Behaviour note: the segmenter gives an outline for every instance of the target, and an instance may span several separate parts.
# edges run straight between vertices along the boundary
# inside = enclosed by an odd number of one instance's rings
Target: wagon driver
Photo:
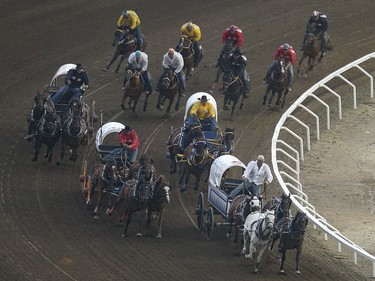
[[[127,154],[129,161],[130,164],[133,164],[136,160],[138,152],[139,145],[139,141],[138,136],[134,129],[133,129],[128,125],[126,125],[123,130],[119,133],[118,138],[120,143],[123,147],[123,148],[127,149]]]
[[[252,194],[250,195],[257,196],[259,199],[261,188],[265,182],[267,184],[272,182],[273,178],[270,168],[264,161],[264,155],[259,155],[257,159],[249,162],[242,176],[243,182],[238,186],[232,190],[228,197],[229,199],[233,199],[239,194],[246,189]]]

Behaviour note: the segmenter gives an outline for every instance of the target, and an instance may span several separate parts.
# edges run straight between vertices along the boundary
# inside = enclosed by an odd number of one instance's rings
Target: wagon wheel
[[[210,207],[207,214],[206,226],[207,228],[207,238],[208,240],[212,240],[213,233],[215,224],[214,221],[214,211],[212,207]]]
[[[80,179],[82,183],[82,192],[84,195],[85,189],[86,191],[87,181],[87,160],[85,160],[83,164],[82,169],[81,179]]]
[[[91,176],[88,176],[87,179],[86,189],[85,193],[86,191],[85,195],[86,193],[85,199],[86,197],[86,203],[87,205],[90,204],[91,198]]]
[[[203,229],[204,223],[203,225],[204,219],[204,212],[205,214],[204,207],[204,196],[202,192],[200,192],[198,199],[196,211],[195,211],[197,218],[197,225],[199,230],[202,231]]]

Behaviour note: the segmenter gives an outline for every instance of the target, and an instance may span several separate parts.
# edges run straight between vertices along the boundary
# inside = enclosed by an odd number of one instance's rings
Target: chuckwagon
[[[127,176],[127,172],[130,164],[127,158],[127,152],[118,142],[118,135],[124,128],[126,126],[119,122],[109,122],[102,125],[98,130],[96,134],[95,142],[96,154],[97,158],[101,164],[105,164],[111,161],[116,167],[116,171],[122,171],[121,177],[119,173],[118,178],[117,176],[118,181],[114,182],[112,189],[108,190],[104,190],[104,192],[111,193],[115,196],[123,183],[121,180]],[[82,190],[85,191],[90,190],[90,182],[91,178],[88,174],[87,167],[87,159],[83,164],[81,180],[82,184]]]
[[[244,170],[246,168],[245,164],[233,155],[223,155],[214,160],[210,169],[208,181],[208,195],[207,199],[209,206],[207,210],[205,208],[204,194],[201,192],[198,197],[196,212],[197,225],[200,231],[204,231],[204,227],[209,241],[212,239],[215,226],[230,226],[233,224],[231,220],[235,214],[230,210],[235,206],[232,206],[237,198],[231,199],[227,195],[242,182],[241,178]],[[259,199],[255,197],[247,197],[243,195],[244,201],[239,203],[248,204],[249,208],[259,208]],[[221,215],[225,222],[215,222],[215,214]]]
[[[49,99],[55,96],[58,91],[62,89],[63,93],[57,100],[54,100],[55,109],[61,120],[64,120],[64,114],[68,109],[70,105],[70,99],[71,97],[69,93],[70,89],[69,86],[64,84],[64,79],[69,70],[76,68],[76,64],[64,64],[58,68],[51,80],[50,83],[43,88],[43,92],[47,95]],[[84,94],[81,99],[85,110],[89,115],[89,123],[88,125],[90,134],[93,134],[93,124],[97,121],[97,117],[95,114],[95,101],[92,101],[92,107],[91,107],[83,101]],[[83,95],[88,85],[82,85],[80,89]]]

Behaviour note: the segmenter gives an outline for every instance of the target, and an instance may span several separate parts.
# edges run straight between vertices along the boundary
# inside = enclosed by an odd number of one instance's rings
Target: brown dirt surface
[[[236,147],[234,154],[245,163],[263,153],[269,163],[271,138],[282,111],[270,111],[263,108],[261,101],[265,88],[261,82],[277,47],[286,41],[296,48],[297,58],[302,54],[297,50],[302,40],[307,19],[313,10],[322,10],[327,14],[330,26],[329,31],[336,47],[307,79],[295,79],[293,90],[287,97],[287,107],[306,90],[329,73],[372,51],[375,39],[373,32],[375,7],[372,0],[352,1],[283,1],[256,0],[252,1],[195,1],[179,2],[163,0],[137,1],[48,1],[4,1],[0,4],[0,39],[2,70],[0,80],[2,87],[0,124],[1,128],[0,211],[0,280],[241,280],[247,278],[262,280],[371,280],[369,267],[354,266],[350,261],[350,254],[337,255],[334,246],[325,242],[312,227],[308,227],[301,259],[301,275],[294,274],[294,252],[288,252],[286,264],[287,277],[278,275],[279,264],[275,251],[264,255],[260,268],[261,273],[256,276],[251,275],[254,263],[238,255],[238,248],[225,238],[225,228],[216,228],[213,241],[209,241],[196,229],[194,212],[198,195],[190,189],[186,194],[179,194],[176,176],[169,176],[173,186],[172,201],[167,210],[162,239],[136,237],[137,225],[135,219],[130,226],[128,238],[121,238],[122,226],[117,220],[118,216],[106,217],[102,207],[100,220],[94,222],[91,209],[84,205],[78,180],[83,161],[87,159],[90,171],[95,165],[94,139],[79,151],[79,161],[72,163],[66,160],[60,168],[55,165],[59,152],[59,145],[55,149],[52,163],[48,163],[41,155],[39,162],[32,162],[33,144],[25,141],[26,121],[35,93],[49,82],[58,67],[66,63],[82,63],[90,76],[92,83],[86,94],[86,101],[95,100],[97,109],[103,111],[103,122],[114,121],[131,124],[137,131],[142,143],[141,152],[151,152],[159,173],[169,175],[165,144],[171,127],[182,126],[183,108],[167,119],[156,108],[157,91],[150,97],[147,113],[142,112],[139,105],[137,116],[120,110],[123,65],[121,73],[103,72],[102,68],[108,63],[114,51],[111,45],[112,36],[117,19],[124,8],[136,10],[141,18],[142,30],[148,41],[149,68],[155,84],[162,70],[161,61],[168,48],[176,46],[181,25],[191,19],[201,27],[205,54],[200,67],[187,83],[187,96],[200,91],[208,91],[216,72],[215,66],[221,47],[221,34],[228,25],[235,24],[241,27],[245,37],[243,49],[248,59],[248,69],[251,79],[251,95],[246,101],[243,110],[236,109],[235,117],[231,120],[228,112],[221,111],[223,98],[216,92],[220,127],[235,127]],[[351,128],[339,122],[335,129],[327,133],[327,139],[319,142],[305,161],[306,185],[311,185],[310,199],[329,220],[355,241],[364,242],[363,247],[373,254],[372,221],[349,211],[361,206],[373,213],[373,163],[371,159],[373,126],[370,122],[373,104],[369,103],[350,114]],[[358,147],[350,161],[335,149],[345,149],[346,141]],[[276,182],[270,185],[271,195],[279,195],[280,190]],[[312,172],[327,169],[327,175],[314,177]],[[358,134],[354,139],[344,133],[348,129]],[[348,191],[338,200],[332,200],[344,189]],[[202,180],[201,189],[206,198],[207,186]],[[330,162],[326,161],[319,151],[331,156]],[[337,161],[346,163],[336,173]],[[342,177],[342,173],[354,172],[352,176]],[[356,130],[364,122],[367,126]],[[346,216],[344,225],[340,216]],[[369,240],[357,239],[360,235]]]

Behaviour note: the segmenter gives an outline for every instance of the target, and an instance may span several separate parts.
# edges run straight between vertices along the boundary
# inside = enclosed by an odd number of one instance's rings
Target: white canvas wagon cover
[[[117,133],[121,132],[124,127],[126,126],[121,123],[117,122],[109,122],[105,124],[97,131],[96,138],[95,142],[97,151],[101,150],[100,149],[99,147],[103,142],[106,137],[107,136],[112,133]]]
[[[246,165],[241,161],[239,159],[232,155],[223,155],[214,160],[214,161],[210,169],[209,180],[209,185],[213,187],[213,186],[218,187],[220,186],[222,176],[227,169],[234,167],[241,167],[245,169],[246,169]]]
[[[215,119],[216,123],[218,120],[218,116],[217,105],[216,101],[213,96],[205,92],[198,92],[190,96],[186,103],[185,113],[184,118],[184,123],[185,121],[189,115],[189,112],[194,103],[200,101],[197,99],[202,97],[202,95],[206,95],[208,100],[208,103],[210,103],[213,105],[215,112]]]
[[[60,76],[64,76],[65,79],[65,76],[68,72],[71,69],[76,68],[76,64],[65,64],[58,68],[58,69],[54,75],[49,85],[52,86],[63,86],[63,84],[61,85],[57,85],[57,81]]]

